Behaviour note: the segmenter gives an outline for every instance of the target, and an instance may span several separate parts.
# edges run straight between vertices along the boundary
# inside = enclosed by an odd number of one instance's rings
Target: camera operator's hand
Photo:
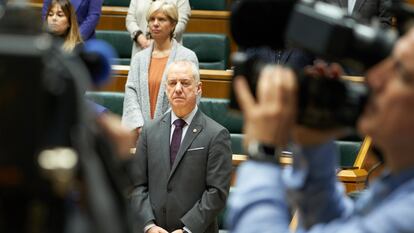
[[[125,128],[121,125],[121,121],[119,117],[111,113],[105,113],[98,117],[97,121],[106,134],[113,143],[115,147],[117,153],[120,159],[128,159],[131,157],[130,150],[131,146],[134,142],[135,137],[129,130]]]
[[[255,100],[249,89],[248,85],[245,79],[241,77],[235,78],[235,88],[238,101],[244,115],[244,126],[245,140],[244,142],[246,146],[253,140],[272,145],[282,146],[286,145],[290,137],[291,130],[294,124],[296,117],[297,85],[295,75],[291,69],[280,67],[282,66],[267,66],[262,72],[257,85],[257,100]]]
[[[326,61],[318,59],[314,61],[314,65],[305,67],[304,71],[308,76],[319,77],[323,76],[322,77],[330,78],[339,79],[344,73],[343,69],[340,64],[336,63],[332,63],[328,64]]]

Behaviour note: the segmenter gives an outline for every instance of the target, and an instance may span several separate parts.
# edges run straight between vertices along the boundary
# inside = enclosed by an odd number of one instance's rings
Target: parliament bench
[[[230,32],[230,10],[208,10],[194,9],[199,7],[199,6],[192,8],[190,19],[187,24],[186,31],[184,32],[193,33],[218,33],[227,35],[230,41],[230,48],[231,52],[237,51],[237,46]],[[99,22],[96,29],[99,30],[109,30],[126,31],[125,21],[128,10],[129,0],[112,0],[105,0]],[[42,0],[29,0],[29,5],[40,12],[43,2]]]
[[[230,47],[230,42],[228,38],[225,34],[209,33],[183,33],[183,45],[196,53],[197,57],[199,61],[199,68],[202,69],[225,70],[229,67]]]
[[[96,30],[96,38],[102,40],[106,41],[108,43],[114,48],[118,55],[118,58],[115,59],[115,63],[119,65],[130,65],[131,58],[132,42],[130,35],[127,31],[105,30]]]
[[[229,98],[230,94],[232,75],[233,74],[231,70],[214,70],[200,69],[200,76],[202,84],[202,97],[217,98]],[[111,80],[100,89],[102,91],[125,92],[125,85],[129,72],[130,66],[118,65],[112,65],[112,72],[113,76]]]
[[[241,134],[243,122],[242,121],[242,116],[238,114],[234,114],[228,110],[227,105],[228,107],[229,100],[225,99],[215,98],[202,98],[198,106],[202,112],[223,126],[228,129],[231,134]],[[124,93],[118,92],[92,91],[88,91],[84,94],[87,98],[105,107],[112,112],[120,116],[122,115],[123,104],[124,98]]]
[[[190,3],[191,9],[198,10],[227,10],[228,8],[226,0],[191,0],[189,1]],[[131,0],[104,0],[103,3],[104,6],[116,6],[129,7],[130,1]]]
[[[191,9],[196,10],[214,10],[212,11],[221,10],[226,10],[229,8],[226,0],[189,0],[191,8]]]
[[[199,69],[226,70],[229,64],[230,48],[230,43],[227,36],[223,34],[203,33],[183,33],[183,45],[196,53],[199,63]],[[118,57],[115,62],[120,65],[130,65],[131,60],[132,42],[130,35],[127,31],[107,30],[96,30],[96,38],[107,42],[114,47],[118,54]]]

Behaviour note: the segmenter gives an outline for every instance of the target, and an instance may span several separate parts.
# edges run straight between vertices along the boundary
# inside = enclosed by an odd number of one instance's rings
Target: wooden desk
[[[218,98],[229,98],[230,94],[231,81],[232,77],[232,71],[220,70],[209,70],[201,69],[200,74],[202,83],[203,97]],[[113,77],[110,83],[109,83],[100,90],[106,91],[125,92],[125,83],[127,79],[129,70],[129,66],[115,65],[112,67],[113,73]]]
[[[230,98],[230,91],[232,80],[233,70],[211,70],[201,69],[200,72],[203,92],[202,97],[219,98]],[[125,90],[125,82],[126,82],[129,70],[129,66],[115,65],[112,67],[113,73],[113,77],[111,82],[101,89],[107,91],[124,92]],[[355,82],[364,82],[364,78],[360,76],[343,76],[343,79]]]

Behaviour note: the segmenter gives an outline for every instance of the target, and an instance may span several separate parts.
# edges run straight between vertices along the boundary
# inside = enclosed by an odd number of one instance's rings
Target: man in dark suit
[[[296,70],[302,70],[305,66],[312,65],[315,58],[314,56],[299,49],[293,48],[282,50],[274,50],[269,47],[262,46],[264,47],[260,47],[248,48],[245,51],[248,57],[254,57],[268,63],[281,64],[288,66]]]
[[[392,20],[392,15],[387,8],[387,5],[391,3],[391,0],[322,0],[328,3],[334,4],[342,8],[351,16],[356,17],[360,19],[366,23],[370,23],[373,17],[377,17],[380,22],[382,27],[387,27],[391,26]]]
[[[197,67],[191,61],[176,61],[167,68],[166,93],[172,109],[161,117],[144,125],[141,135],[138,142],[137,149],[131,172],[134,186],[131,196],[131,202],[135,217],[134,222],[137,228],[147,233],[187,232],[198,233],[218,233],[218,225],[216,217],[225,205],[229,190],[232,165],[232,156],[229,131],[202,113],[197,106],[197,99],[201,94],[201,83]]]

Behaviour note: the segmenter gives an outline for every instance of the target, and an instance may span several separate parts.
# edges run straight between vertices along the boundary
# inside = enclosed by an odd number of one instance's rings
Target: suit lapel
[[[203,127],[202,118],[203,120],[200,110],[198,110],[193,119],[187,131],[181,144],[175,160],[172,167],[168,180],[170,180],[178,165],[182,159],[185,155],[185,153],[192,143],[193,141],[199,134],[202,131]]]
[[[160,145],[166,145],[158,147],[160,148],[159,154],[163,157],[159,160],[163,162],[162,166],[165,167],[166,171],[170,171],[171,167],[170,162],[170,144],[171,124],[171,114],[169,111],[168,114],[165,114],[162,119],[159,132],[161,132],[159,140]],[[164,132],[169,132],[167,133]]]

